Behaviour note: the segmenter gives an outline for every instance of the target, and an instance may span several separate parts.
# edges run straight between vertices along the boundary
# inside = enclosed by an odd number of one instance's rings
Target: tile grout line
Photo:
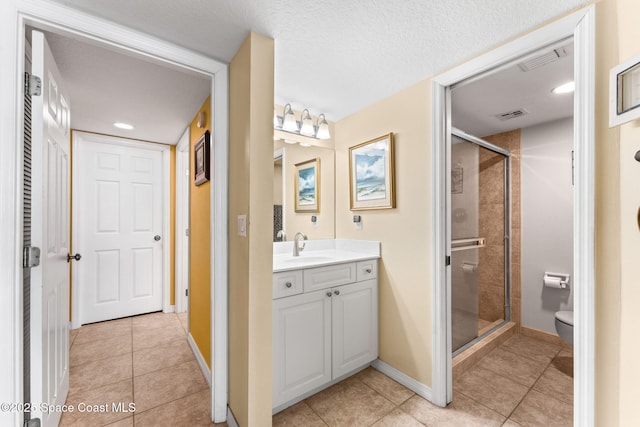
[[[514,408],[510,413],[505,420],[505,422],[510,419],[510,418],[523,401],[529,394],[533,389],[540,379],[551,365],[554,359],[559,355],[563,348],[560,348],[550,360],[545,367],[538,376],[531,386],[526,386],[512,379],[492,370],[487,368],[483,368],[503,378],[509,379],[517,384],[519,384],[528,388],[527,392],[523,396],[514,407]],[[458,391],[458,393],[462,394],[466,397],[483,406],[500,415],[500,416],[504,416],[495,410],[480,402],[468,395],[462,391]],[[538,360],[525,356],[510,350],[507,348],[503,348],[504,350],[516,355],[520,357],[524,357],[530,360],[538,361]],[[558,401],[563,402],[553,396],[549,396]],[[501,345],[495,348],[502,348],[502,345]],[[546,396],[548,395],[544,393],[538,392]]]
[[[551,359],[546,366],[542,371],[534,383],[531,385],[527,391],[519,401],[507,418],[507,421],[511,417],[516,410],[521,404],[524,400],[531,392],[535,386],[539,381],[542,377],[546,371],[551,365],[553,361],[558,354],[560,353],[561,349],[556,352],[556,353],[552,359],[551,357]]]

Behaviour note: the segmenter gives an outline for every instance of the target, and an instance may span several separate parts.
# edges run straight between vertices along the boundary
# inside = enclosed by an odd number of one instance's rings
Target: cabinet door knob
[[[331,297],[332,295],[333,294],[329,291],[326,293],[327,297]]]
[[[292,283],[290,282],[286,282],[285,285],[287,288],[291,288],[292,287]]]
[[[366,270],[365,268],[365,272],[368,274],[369,274],[373,271],[372,270],[371,268],[367,268]]]
[[[340,291],[339,290],[335,290],[334,293],[335,295],[339,295],[340,293]]]

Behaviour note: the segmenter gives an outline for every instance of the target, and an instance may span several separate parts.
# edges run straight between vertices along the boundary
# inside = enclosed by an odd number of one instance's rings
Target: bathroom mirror
[[[286,143],[284,137],[274,141],[274,228],[273,233],[274,241],[292,240],[295,233],[301,231],[310,239],[335,239],[335,151],[325,142],[320,146],[291,135],[286,135]],[[297,175],[295,165],[318,158],[320,183],[318,198],[320,202],[318,212],[295,212],[295,196]],[[276,131],[276,138],[282,133]],[[299,141],[306,145],[301,145]]]

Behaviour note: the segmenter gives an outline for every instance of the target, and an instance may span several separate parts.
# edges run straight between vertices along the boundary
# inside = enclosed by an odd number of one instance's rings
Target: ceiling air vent
[[[516,118],[528,114],[528,111],[523,108],[521,108],[516,110],[500,114],[495,115],[499,120],[504,121]]]
[[[564,47],[560,47],[542,55],[535,57],[525,61],[518,64],[522,71],[527,72],[532,70],[543,66],[556,61],[560,58],[567,56],[567,52]]]

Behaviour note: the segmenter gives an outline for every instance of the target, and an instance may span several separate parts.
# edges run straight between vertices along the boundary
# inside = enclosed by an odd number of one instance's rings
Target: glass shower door
[[[508,293],[507,267],[508,249],[508,172],[508,152],[487,142],[455,130],[451,139],[451,201],[450,205],[451,243],[451,300],[452,348],[454,352],[463,348],[507,319]]]

